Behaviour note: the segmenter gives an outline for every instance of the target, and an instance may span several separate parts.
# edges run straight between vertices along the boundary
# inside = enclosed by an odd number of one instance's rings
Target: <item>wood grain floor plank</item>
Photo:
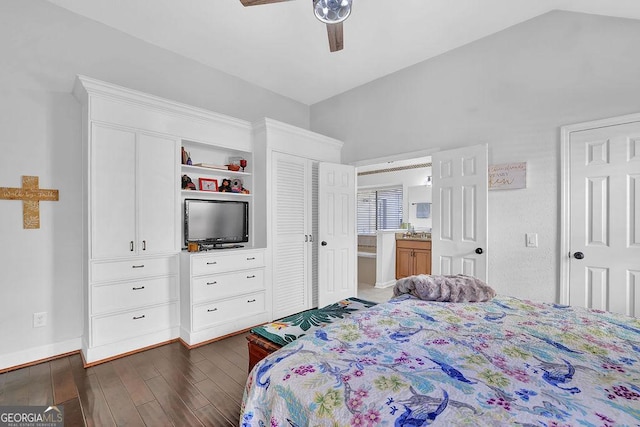
[[[2,404],[4,393],[4,387],[6,380],[7,373],[4,373],[0,374],[0,405]]]
[[[212,405],[208,405],[195,411],[195,414],[204,426],[211,427],[234,427],[238,425],[231,422],[227,419]]]
[[[231,396],[225,392],[225,390],[218,385],[211,379],[207,379],[195,385],[201,392],[211,403],[216,409],[220,413],[230,422],[234,425],[239,425],[238,421],[241,401],[237,396]]]
[[[71,367],[68,357],[62,358],[50,361],[51,372],[51,376],[53,384],[53,390],[54,404],[59,404],[78,397],[78,394]]]
[[[191,362],[196,363],[203,360],[203,356],[197,352],[190,350],[186,348],[179,342],[175,342],[168,345],[167,346],[168,353],[174,355],[179,355]]]
[[[160,375],[156,368],[150,363],[150,359],[146,351],[144,352],[138,353],[127,357],[129,361],[136,370],[141,378],[143,378],[145,381]]]
[[[108,406],[96,375],[84,375],[79,372],[74,377],[78,391],[78,395],[85,418],[86,426],[91,427],[95,426],[100,427],[116,426],[115,421]]]
[[[198,409],[207,405],[209,402],[198,390],[181,372],[176,369],[166,369],[161,372],[162,377],[166,380],[167,384],[176,392],[187,405],[192,410]]]
[[[6,373],[6,379],[5,377],[4,391],[0,404],[5,405],[28,405],[29,396],[29,368],[22,368]]]
[[[106,426],[129,425],[166,426],[179,425],[192,426],[207,425],[225,427],[239,425],[239,414],[248,361],[246,338],[242,336],[227,338],[190,351],[177,342],[84,369],[82,357],[77,354],[25,368],[0,374],[0,405],[31,405],[62,404],[65,409],[65,425],[76,426]]]
[[[145,403],[153,401],[155,398],[153,394],[149,389],[144,380],[126,357],[112,362],[115,370],[126,389],[135,406],[141,405]]]
[[[195,364],[178,352],[169,351],[164,353],[164,356],[155,358],[153,362],[157,370],[163,374],[166,372],[174,370],[179,370],[183,375],[186,378],[193,384],[206,378],[206,375],[199,370]],[[198,360],[205,360],[201,357],[198,357]]]
[[[230,396],[230,397],[235,398],[239,395],[241,399],[244,390],[244,386],[241,386],[234,380],[224,372],[224,370],[217,366],[210,360],[206,360],[197,364],[200,370],[202,370],[208,377],[210,379]]]
[[[29,383],[28,387],[29,391],[29,405],[51,405],[54,403],[53,390],[51,378],[50,362],[45,362],[29,367]]]
[[[170,419],[156,400],[153,400],[137,407],[139,413],[146,425],[152,427],[156,427],[174,426]]]
[[[243,355],[241,355],[235,350],[237,346],[230,343],[226,343],[225,340],[219,342],[218,346],[215,348],[215,352],[224,358],[237,367],[242,371],[247,371],[248,363],[248,344],[245,344],[246,348]]]
[[[64,412],[64,426],[85,426],[84,418],[79,398],[77,397],[63,403],[62,405]]]
[[[95,368],[93,367],[88,368],[84,368],[82,357],[78,354],[73,355],[69,356],[69,362],[74,379],[82,377],[86,377],[90,375],[95,375]]]
[[[104,396],[114,420],[118,426],[137,426],[142,427],[144,424],[130,396],[115,370],[113,363],[109,362],[96,367],[96,375]]]
[[[158,376],[147,380],[147,384],[156,397],[156,399],[164,411],[176,426],[201,426],[202,424],[198,419],[191,411],[186,404],[177,393],[173,390],[162,376]]]
[[[242,387],[246,384],[248,374],[247,370],[248,364],[243,367],[240,367],[231,362],[223,353],[220,348],[216,349],[212,348],[203,352],[207,360],[211,362],[219,368],[228,376],[232,378],[236,383]],[[199,367],[200,363],[195,365]]]

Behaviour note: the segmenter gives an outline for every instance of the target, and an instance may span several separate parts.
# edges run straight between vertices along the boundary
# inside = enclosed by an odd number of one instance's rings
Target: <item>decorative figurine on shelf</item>
[[[185,150],[183,146],[182,149],[182,164],[188,165],[192,165],[192,161],[190,157],[190,153]]]
[[[243,187],[242,185],[242,181],[243,180],[235,178],[237,179],[233,179],[231,183],[231,191],[235,193],[240,193]]]
[[[196,187],[192,180],[189,176],[185,174],[186,175],[182,175],[182,189],[187,190],[196,190]]]
[[[241,159],[240,162],[239,162],[243,172],[245,171],[245,167],[247,166],[247,160],[245,159]]]
[[[247,194],[251,193],[247,189],[243,187],[243,183],[241,179],[233,179],[231,183],[231,191],[234,193]]]
[[[226,178],[222,180],[222,184],[219,186],[218,191],[221,192],[232,192],[231,180],[227,178]]]

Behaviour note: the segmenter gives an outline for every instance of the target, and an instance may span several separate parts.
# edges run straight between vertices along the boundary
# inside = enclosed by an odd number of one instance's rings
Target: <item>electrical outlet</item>
[[[43,327],[46,325],[47,321],[47,312],[39,312],[33,314],[33,326],[34,328]]]

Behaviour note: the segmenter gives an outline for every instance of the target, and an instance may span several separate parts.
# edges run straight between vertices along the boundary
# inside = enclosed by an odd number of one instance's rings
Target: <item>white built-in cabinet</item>
[[[184,197],[236,197],[251,201],[251,195],[235,195],[196,191],[185,195],[181,190],[181,173],[187,173],[204,177],[231,176],[233,172],[181,166],[181,146],[195,147],[194,153],[202,153],[202,162],[222,162],[239,153],[251,154],[251,125],[246,122],[89,78],[80,76],[73,91],[82,104],[83,154],[83,229],[84,333],[82,339],[82,354],[87,366],[134,351],[180,338],[180,269],[179,254],[183,242],[182,213]],[[242,176],[251,186],[249,172],[236,172],[234,176]]]
[[[269,119],[254,124],[96,80],[79,75],[74,91],[82,106],[83,154],[83,269],[84,333],[82,339],[82,352],[86,367],[124,354],[178,339],[190,347],[316,306],[322,292],[318,287],[322,254],[332,254],[331,241],[325,252],[320,251],[319,238],[323,228],[319,223],[322,196],[319,172],[330,163],[340,163],[341,142],[315,133]],[[241,249],[189,253],[184,250],[184,202],[186,198],[242,200],[249,202],[250,241]],[[181,175],[187,174],[198,187],[200,179],[241,179],[250,194],[241,194],[181,189]],[[248,159],[247,170],[234,172],[210,167],[227,164],[232,156]],[[329,284],[353,281],[353,296],[356,290],[355,280],[345,279],[334,263],[326,267]],[[190,152],[193,165],[182,165],[181,147]],[[327,182],[345,182],[332,173],[327,176]],[[336,217],[331,208],[339,204],[328,202],[326,212]],[[355,224],[354,245],[339,252],[352,251],[355,258]]]
[[[191,347],[271,320],[271,313],[265,279],[265,249],[246,249],[244,250],[216,250],[191,254],[183,252],[181,256],[181,340]]]
[[[134,255],[166,253],[175,251],[176,166],[176,139],[149,134],[130,129],[110,126],[103,124],[91,124],[90,192],[91,232],[91,259],[101,259]]]

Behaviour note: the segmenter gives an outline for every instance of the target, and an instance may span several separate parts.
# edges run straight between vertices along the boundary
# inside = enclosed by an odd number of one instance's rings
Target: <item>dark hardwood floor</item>
[[[0,406],[11,405],[64,405],[65,426],[214,426],[219,427],[239,425],[240,406],[247,374],[248,360],[246,334],[240,334],[191,350],[176,342],[85,369],[79,354],[0,374]]]

